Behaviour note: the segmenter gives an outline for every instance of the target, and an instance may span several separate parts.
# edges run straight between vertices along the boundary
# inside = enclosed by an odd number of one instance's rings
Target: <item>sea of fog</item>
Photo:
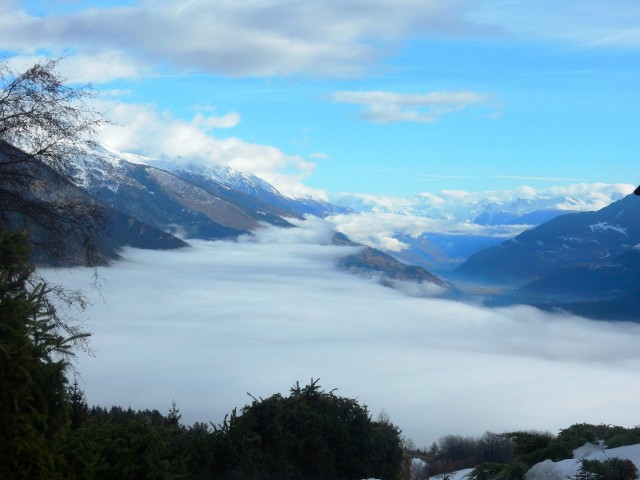
[[[251,398],[287,393],[293,384],[319,378],[322,388],[367,404],[374,418],[382,409],[417,446],[426,446],[445,434],[479,435],[488,430],[498,432],[520,429],[557,430],[578,422],[607,423],[629,426],[639,424],[637,402],[640,397],[640,324],[597,322],[573,316],[546,313],[524,306],[493,309],[443,299],[419,297],[381,286],[375,281],[336,270],[334,265],[337,258],[355,252],[354,248],[327,245],[328,230],[310,221],[306,227],[287,230],[267,229],[255,237],[235,242],[191,242],[191,248],[171,251],[124,250],[123,259],[99,270],[100,289],[91,289],[92,269],[44,270],[48,280],[72,288],[83,288],[93,303],[80,317],[92,335],[93,356],[79,354],[76,364],[89,404],[156,409],[166,413],[174,399],[187,425],[197,421],[219,423],[232,409],[250,403]]]

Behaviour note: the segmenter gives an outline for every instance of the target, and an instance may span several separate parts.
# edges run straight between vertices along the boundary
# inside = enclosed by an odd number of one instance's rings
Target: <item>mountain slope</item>
[[[127,245],[141,248],[164,249],[186,247],[186,243],[170,234],[129,216],[98,201],[85,190],[71,182],[68,178],[37,159],[15,160],[23,155],[19,150],[3,142],[0,146],[0,160],[3,164],[3,176],[0,182],[2,217],[5,225],[13,229],[24,229],[29,232],[32,259],[40,264],[67,266],[89,263],[106,264],[111,259],[119,258],[118,250]],[[10,182],[12,175],[22,175],[29,179],[28,183]]]
[[[555,309],[559,308],[594,318],[640,321],[640,198],[630,195],[598,211],[564,215],[539,226],[495,247],[490,248],[476,254],[455,271],[456,277],[513,287],[502,296],[490,299],[491,303],[527,303],[543,308]]]
[[[118,155],[104,149],[87,152],[83,155],[76,158],[70,172],[75,182],[104,203],[126,214],[164,230],[172,231],[188,238],[202,238],[209,239],[233,237],[260,227],[257,220],[246,210],[168,172],[140,163],[133,163]]]
[[[384,282],[388,283],[393,280],[422,283],[425,282],[434,284],[440,287],[451,290],[456,289],[452,284],[443,280],[422,267],[413,265],[408,265],[377,249],[359,244],[352,241],[346,236],[340,233],[334,235],[333,244],[340,245],[358,246],[362,247],[362,251],[356,254],[345,257],[338,261],[338,266],[343,269],[354,273],[368,275],[381,275]]]
[[[278,227],[292,227],[291,219],[303,220],[302,214],[312,213],[321,216],[349,210],[319,200],[292,198],[282,195],[273,187],[256,177],[246,176],[227,167],[178,166],[154,162],[164,169],[148,165],[149,159],[113,151],[105,147],[88,149],[74,160],[70,173],[75,182],[94,196],[124,215],[136,218],[159,229],[176,233],[185,238],[217,239],[232,238],[255,231],[268,224]],[[420,267],[407,265],[378,250],[363,246],[363,252],[345,258],[339,263],[340,267],[356,273],[381,274],[386,280],[401,280],[432,283],[447,288],[452,286]],[[345,237],[340,241],[347,245],[356,245]],[[119,228],[118,233],[128,233]]]
[[[209,239],[233,237],[258,229],[264,224],[288,227],[292,226],[287,218],[301,218],[305,213],[322,217],[333,213],[349,211],[347,209],[313,198],[293,198],[283,195],[266,182],[254,176],[247,176],[228,167],[218,166],[179,165],[115,151],[105,146],[96,148],[89,148],[74,160],[70,173],[76,183],[104,202],[121,211],[160,228],[178,233],[185,237]]]
[[[537,280],[559,269],[582,264],[603,265],[612,258],[627,251],[640,242],[640,198],[630,195],[596,212],[584,212],[562,215],[496,246],[482,251],[472,256],[455,271],[455,275],[496,283],[507,283],[522,285]]]
[[[265,181],[253,175],[246,175],[224,166],[205,166],[193,165],[181,166],[165,163],[162,168],[181,178],[189,180],[205,188],[214,188],[218,195],[230,195],[234,202],[245,203],[249,198],[253,206],[262,205],[263,214],[269,213],[287,217],[293,216],[301,217],[307,214],[323,218],[329,215],[344,213],[349,213],[350,209],[311,197],[290,197],[282,194],[274,187]],[[221,191],[218,187],[222,187]]]

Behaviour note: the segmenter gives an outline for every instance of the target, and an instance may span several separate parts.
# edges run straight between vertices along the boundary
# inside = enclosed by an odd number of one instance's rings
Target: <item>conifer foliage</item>
[[[47,298],[48,288],[45,283],[34,283],[34,266],[27,260],[28,246],[25,234],[19,233],[9,233],[0,228],[0,446],[0,478],[59,478],[56,473],[64,470],[64,455],[59,449],[64,443],[69,420],[66,388],[68,360],[75,342],[88,335],[80,332],[70,336],[65,336],[66,330],[59,324],[57,315]]]
[[[256,479],[351,479],[371,478],[392,479],[397,477],[401,468],[402,454],[399,429],[388,422],[374,422],[366,409],[355,400],[338,396],[331,392],[322,391],[316,379],[302,388],[297,384],[292,388],[289,397],[277,394],[265,399],[255,399],[251,405],[244,408],[239,416],[234,412],[229,419],[216,429],[218,440],[217,457],[214,461],[214,474],[223,478]]]

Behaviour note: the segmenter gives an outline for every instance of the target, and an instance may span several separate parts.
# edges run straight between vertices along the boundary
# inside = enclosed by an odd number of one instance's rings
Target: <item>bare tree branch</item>
[[[10,228],[27,229],[36,251],[43,250],[63,263],[65,258],[77,258],[80,253],[84,255],[83,264],[95,264],[98,258],[96,236],[104,226],[98,205],[87,195],[83,195],[73,188],[68,178],[70,158],[95,135],[104,122],[99,114],[88,102],[95,94],[90,85],[75,87],[67,86],[66,79],[56,73],[59,60],[43,60],[20,74],[10,69],[5,61],[0,61],[0,222]]]

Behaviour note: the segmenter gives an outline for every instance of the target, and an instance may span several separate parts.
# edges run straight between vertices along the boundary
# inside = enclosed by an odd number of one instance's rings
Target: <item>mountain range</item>
[[[189,239],[232,239],[255,232],[267,226],[295,228],[292,221],[303,221],[305,214],[323,217],[333,214],[351,212],[348,208],[310,197],[290,197],[282,194],[268,183],[254,176],[246,175],[224,166],[178,165],[160,162],[133,154],[120,153],[103,145],[94,145],[85,147],[70,159],[65,172],[70,182],[57,179],[65,184],[50,187],[68,197],[99,205],[107,227],[107,234],[98,238],[98,250],[104,264],[119,257],[119,250],[127,245],[139,248],[160,249],[187,247]],[[337,232],[333,242],[340,245],[362,246],[360,253],[349,256],[338,262],[338,267],[355,273],[381,277],[382,281],[397,280],[434,283],[442,287],[453,288],[451,284],[442,280],[421,267],[404,264],[383,252],[354,242]],[[54,259],[40,252],[36,257],[39,262],[53,265],[81,263],[81,259],[68,257]]]
[[[624,196],[615,190],[591,193],[578,190],[573,196],[544,194],[531,198],[513,198],[509,195],[505,195],[508,199],[501,201],[495,198],[491,201],[480,199],[478,195],[470,195],[457,201],[421,196],[396,202],[391,199],[380,199],[377,204],[375,197],[365,201],[357,197],[342,196],[346,204],[360,212],[394,216],[405,221],[399,221],[400,228],[410,223],[405,220],[414,218],[417,225],[424,224],[424,232],[417,235],[415,229],[410,228],[410,233],[396,232],[390,235],[404,247],[388,253],[403,262],[422,266],[438,274],[447,275],[472,255],[482,250],[498,244],[528,229],[570,212],[593,210],[594,198],[598,198],[598,204],[607,197],[614,201]]]
[[[424,265],[436,263],[451,265],[452,255],[460,259],[458,268],[443,275],[457,284],[478,284],[493,286],[498,293],[485,298],[488,304],[526,303],[545,308],[561,308],[592,317],[640,320],[640,265],[640,197],[629,195],[598,211],[569,213],[546,207],[572,201],[568,198],[517,201],[510,205],[485,205],[472,221],[501,224],[546,221],[506,241],[496,237],[456,235],[455,243],[451,235],[428,232],[418,236],[396,236],[410,247],[393,255],[355,242],[337,231],[332,239],[335,244],[361,247],[359,253],[341,258],[337,266],[351,272],[378,278],[388,286],[397,281],[428,282],[442,287],[457,299],[461,293],[450,282],[435,275]],[[127,245],[139,248],[166,249],[187,247],[189,239],[233,239],[267,227],[293,228],[307,215],[324,216],[351,213],[349,208],[312,198],[296,198],[284,195],[268,183],[254,176],[242,174],[227,167],[164,163],[136,155],[117,152],[104,146],[88,146],[71,159],[64,179],[50,174],[45,164],[35,162],[29,166],[35,185],[47,184],[47,188],[35,187],[29,194],[50,201],[64,197],[69,201],[95,205],[101,209],[109,233],[98,238],[98,251],[103,264],[118,258],[120,249]],[[63,265],[79,264],[83,260],[72,255],[54,259],[36,249],[35,258],[40,264]],[[61,237],[61,244],[70,241]]]
[[[617,319],[640,319],[640,197],[629,195],[597,211],[566,214],[555,218],[497,245],[474,254],[453,272],[453,278],[499,286],[507,293],[492,299],[493,303],[508,303],[523,302],[546,308],[559,308],[594,317]]]

